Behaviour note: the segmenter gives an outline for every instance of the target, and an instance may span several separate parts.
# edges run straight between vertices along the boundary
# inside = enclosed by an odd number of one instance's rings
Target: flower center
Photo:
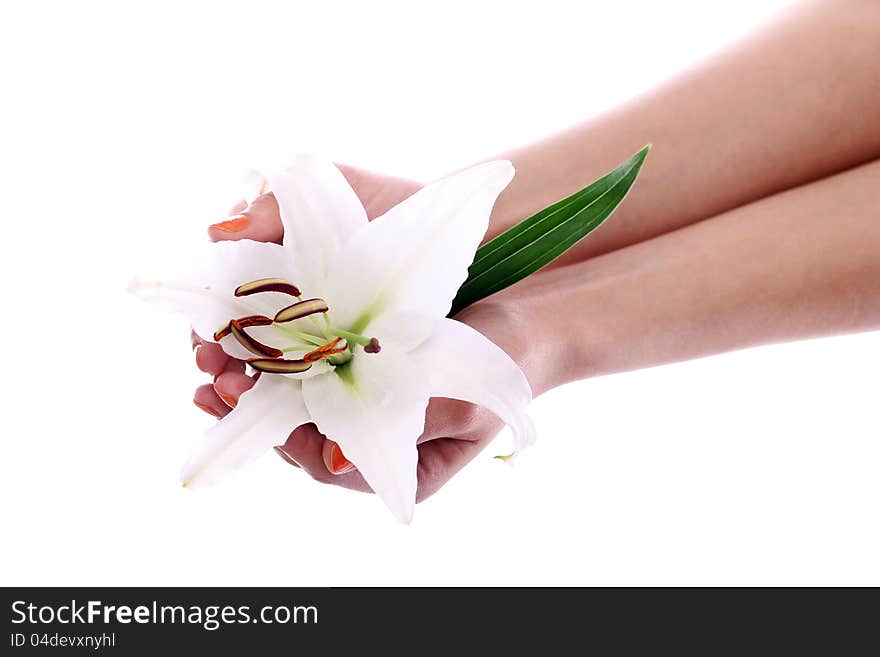
[[[255,369],[262,372],[283,374],[300,373],[310,369],[314,363],[325,359],[334,366],[342,365],[350,361],[356,346],[362,346],[364,353],[378,353],[381,349],[377,338],[335,328],[331,324],[328,315],[329,307],[325,300],[319,298],[303,299],[300,290],[291,282],[278,278],[264,278],[241,285],[233,292],[237,298],[265,292],[276,292],[286,294],[296,298],[296,302],[281,309],[271,318],[261,315],[251,315],[231,320],[213,334],[217,342],[230,335],[243,347],[256,356],[246,361]],[[261,342],[249,334],[246,329],[252,327],[277,325],[298,339],[301,343],[284,349],[279,349]],[[299,330],[290,323],[307,317],[311,319],[318,335]],[[307,351],[300,359],[284,359],[284,354],[291,351]]]

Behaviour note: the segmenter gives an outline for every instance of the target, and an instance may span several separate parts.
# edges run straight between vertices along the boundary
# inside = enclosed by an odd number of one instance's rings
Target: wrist
[[[485,335],[510,356],[523,372],[535,397],[564,382],[559,365],[565,362],[564,340],[557,332],[555,325],[542,315],[546,303],[534,303],[519,292],[520,284],[490,296],[464,309],[454,318],[471,326]]]

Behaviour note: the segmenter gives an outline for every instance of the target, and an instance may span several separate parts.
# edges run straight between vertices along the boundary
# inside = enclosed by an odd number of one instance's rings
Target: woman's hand
[[[488,444],[503,425],[491,412],[468,403],[450,399],[432,398],[428,408],[424,433],[419,438],[418,501],[425,499],[435,492]],[[529,333],[526,312],[510,293],[505,292],[465,309],[455,318],[474,327],[506,351],[523,369],[534,388],[537,379],[546,380],[533,366],[541,363],[540,358],[530,362],[529,344],[521,337]],[[298,428],[277,451],[287,462],[306,470],[316,480],[366,492],[371,490],[362,477],[344,457],[335,442],[325,439],[312,424]],[[215,343],[204,341],[193,333],[197,366],[214,377],[213,383],[200,386],[195,392],[194,403],[207,413],[222,419],[237,403],[240,395],[254,386],[255,378],[245,374],[245,362],[230,357]],[[232,209],[233,216],[208,229],[212,241],[246,239],[265,241],[280,241],[283,232],[277,205],[273,196],[269,193],[256,199],[249,208],[241,204]],[[419,189],[419,183],[384,176],[346,166],[339,167],[363,203],[370,219],[380,215]]]
[[[424,432],[418,439],[419,449],[417,502],[427,499],[487,446],[504,424],[491,412],[469,403],[445,398],[432,398],[427,409]],[[544,389],[537,381],[542,381],[551,373],[543,371],[550,362],[537,357],[535,344],[525,339],[532,322],[526,313],[513,302],[512,296],[501,293],[498,299],[484,300],[464,309],[456,318],[480,331],[510,355],[524,371],[536,394]],[[285,460],[304,469],[317,481],[339,485],[355,490],[369,492],[370,488],[358,472],[346,461],[335,443],[324,438],[313,425],[306,425],[294,431],[285,444],[275,449]]]
[[[245,375],[245,362],[229,357],[218,344],[203,340],[193,332],[192,340],[197,366],[203,371],[215,377],[213,383],[200,386],[195,392],[193,402],[202,410],[218,418],[224,417],[237,403],[239,396],[254,385],[255,378]],[[211,241],[250,239],[267,242],[280,242],[283,234],[278,205],[273,195],[268,194],[257,197],[249,207],[242,201],[230,210],[230,217],[211,226],[208,231]],[[419,189],[421,185],[414,181],[386,176],[346,165],[338,166],[364,205],[368,218],[372,220],[403,200]]]

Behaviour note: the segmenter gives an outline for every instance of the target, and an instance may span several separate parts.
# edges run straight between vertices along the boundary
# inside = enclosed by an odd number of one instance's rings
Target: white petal
[[[391,352],[384,350],[378,354],[357,354],[350,363],[352,383],[348,383],[335,373],[303,380],[303,392],[309,412],[321,432],[339,444],[346,457],[355,464],[368,483],[401,522],[407,523],[411,520],[415,503],[418,454],[416,442],[423,430],[428,397],[413,380],[407,363]]]
[[[285,249],[279,245],[244,240],[207,244],[196,250],[184,270],[138,277],[129,284],[129,291],[147,301],[155,303],[186,316],[198,335],[207,340],[231,319],[257,314],[272,317],[275,312],[291,302],[291,297],[276,293],[267,293],[238,298],[234,297],[234,290],[240,285],[260,278],[278,277],[296,280],[296,269]],[[224,350],[234,357],[243,358],[253,356],[230,338],[223,339]]]
[[[300,155],[288,169],[268,176],[269,187],[277,199],[284,228],[284,245],[293,252],[297,261],[307,278],[303,283],[313,286],[323,279],[328,270],[330,259],[341,247],[348,237],[368,223],[362,203],[337,167],[332,163],[310,155]],[[306,295],[319,294],[315,290],[303,289]]]
[[[409,352],[430,336],[435,326],[440,319],[421,313],[411,312],[381,314],[369,324],[369,337],[376,337],[381,336],[380,345],[383,349],[389,347],[403,353]]]
[[[268,191],[268,180],[263,174],[256,170],[250,170],[245,175],[243,183],[243,197],[248,206],[258,197]]]
[[[505,352],[483,335],[469,326],[451,319],[444,319],[436,324],[434,334],[408,356],[418,363],[419,371],[426,377],[431,396],[459,399],[480,405],[490,410],[511,427],[514,438],[515,449],[519,450],[533,443],[535,439],[535,428],[526,410],[532,396],[530,386],[521,370]]]
[[[364,227],[347,242],[335,259],[323,294],[330,304],[332,319],[337,326],[363,328],[369,319],[386,312],[417,312],[438,318],[445,316],[458,289],[465,279],[476,250],[488,227],[489,216],[498,195],[511,180],[515,171],[508,161],[497,161],[477,166],[427,186]]]
[[[302,398],[301,384],[297,381],[264,374],[258,380],[252,389],[242,394],[235,409],[208,431],[182,471],[183,486],[194,487],[213,482],[253,460],[274,446],[284,444],[291,432],[297,427],[311,421]]]

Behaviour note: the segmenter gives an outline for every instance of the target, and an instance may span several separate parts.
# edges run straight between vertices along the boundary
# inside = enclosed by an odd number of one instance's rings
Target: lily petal
[[[329,260],[342,246],[349,236],[368,223],[364,207],[343,175],[333,163],[311,155],[299,155],[288,169],[268,176],[268,184],[278,203],[284,230],[283,243],[308,278],[303,284],[303,289],[314,293],[314,286],[321,281],[328,271]]]
[[[256,170],[250,170],[246,172],[243,182],[243,198],[248,206],[257,198],[268,191],[268,180],[263,174]]]
[[[289,378],[262,375],[252,389],[242,394],[235,408],[206,433],[198,447],[184,467],[181,476],[185,487],[194,487],[213,482],[260,456],[274,446],[284,444],[290,433],[297,427],[311,421],[303,399],[300,382]]]
[[[428,397],[412,380],[411,371],[406,362],[392,352],[379,354],[358,355],[346,366],[341,376],[335,372],[303,381],[303,393],[309,413],[321,432],[339,444],[346,457],[355,464],[367,482],[401,522],[410,523],[414,509],[417,481],[418,450],[415,443],[423,430]]]
[[[273,316],[289,297],[275,293],[270,293],[236,298],[234,290],[243,283],[271,276],[296,277],[296,272],[286,250],[279,245],[246,240],[224,241],[203,245],[200,251],[196,249],[185,270],[137,277],[129,285],[128,291],[143,299],[187,316],[196,333],[205,340],[211,340],[214,332],[227,325],[230,319],[254,315]],[[221,342],[225,351],[236,358],[245,358],[253,356],[231,337],[226,337]]]
[[[331,306],[334,321],[340,326],[353,326],[355,330],[365,328],[371,320],[386,312],[417,312],[438,318],[445,316],[458,289],[465,279],[476,250],[487,229],[491,211],[498,195],[512,179],[514,171],[509,161],[496,161],[477,166],[426,186],[357,232],[336,256],[323,293]]]
[[[500,348],[479,332],[467,325],[451,319],[444,319],[436,324],[433,335],[408,355],[427,379],[431,396],[453,398],[477,404],[490,410],[511,427],[516,451],[528,446],[535,441],[535,427],[525,410],[532,397],[531,389],[523,373],[513,360]]]

